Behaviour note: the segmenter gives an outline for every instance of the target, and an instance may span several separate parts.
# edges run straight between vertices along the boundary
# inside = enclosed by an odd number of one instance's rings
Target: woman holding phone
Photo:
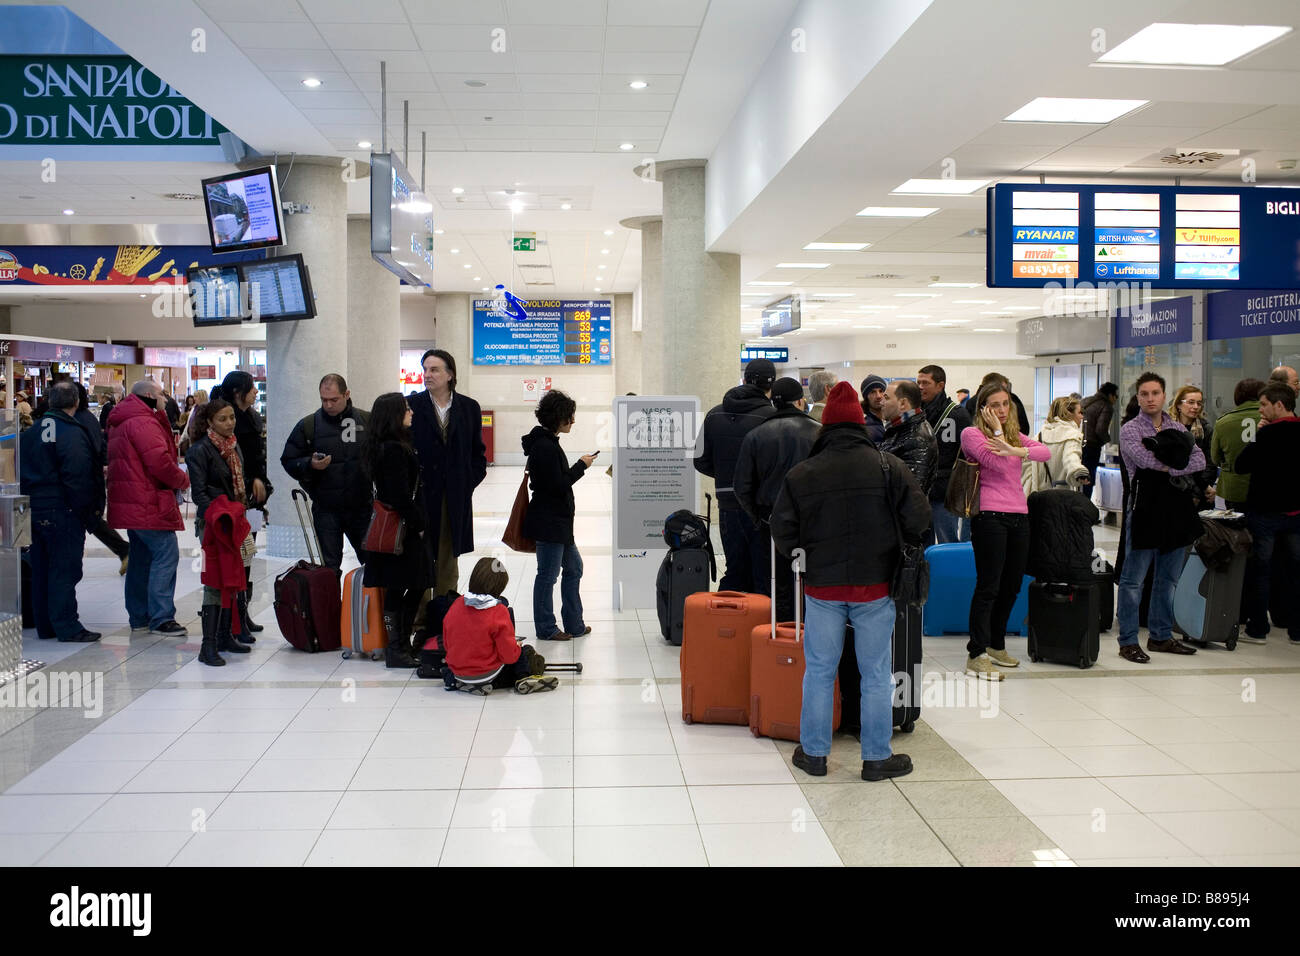
[[[575,419],[576,403],[562,391],[550,391],[541,399],[535,412],[539,425],[521,439],[533,494],[522,526],[523,535],[536,540],[537,568],[533,595],[534,619],[537,640],[563,640],[589,633],[592,629],[584,624],[580,591],[583,563],[573,538],[575,503],[572,487],[592,464],[598,452],[583,455],[571,467],[559,441],[559,435],[570,432]],[[561,573],[562,631],[557,625],[553,608],[554,585]]]

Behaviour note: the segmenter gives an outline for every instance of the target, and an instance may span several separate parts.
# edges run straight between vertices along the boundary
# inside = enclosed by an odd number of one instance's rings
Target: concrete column
[[[736,384],[741,341],[740,328],[740,256],[733,254],[709,253],[705,248],[704,160],[682,160],[657,164],[657,175],[663,185],[662,275],[672,279],[663,283],[663,346],[661,350],[664,395],[698,395],[702,412],[720,402],[725,391]],[[649,363],[654,355],[652,343],[646,338],[644,353]]]
[[[364,216],[347,222],[347,297],[348,327],[346,376],[355,406],[369,409],[378,395],[397,390],[400,353],[400,280],[373,259],[370,249],[370,219]]]
[[[348,287],[347,194],[338,158],[299,156],[290,164],[280,164],[282,199],[311,205],[311,212],[286,217],[287,243],[283,253],[301,253],[310,272],[318,315],[315,319],[268,324],[267,329],[268,392],[267,397],[267,452],[269,477],[276,490],[271,502],[267,552],[278,557],[296,558],[306,553],[290,493],[296,485],[278,463],[290,431],[300,418],[320,405],[316,383],[328,371],[348,369]]]
[[[473,383],[474,370],[471,334],[471,297],[465,294],[441,294],[437,296],[435,346],[450,353],[457,362],[457,391],[476,398]]]
[[[623,294],[613,296],[613,349],[614,393],[616,397],[632,392],[639,394],[650,394],[643,389],[643,362],[642,333],[632,330],[632,295]]]
[[[645,216],[623,220],[620,224],[627,228],[639,229],[642,233],[641,250],[641,364],[641,389],[626,389],[619,392],[632,391],[647,395],[666,394],[663,377],[663,355],[665,351],[664,325],[663,240],[663,219],[658,216]],[[616,338],[616,364],[618,363]]]

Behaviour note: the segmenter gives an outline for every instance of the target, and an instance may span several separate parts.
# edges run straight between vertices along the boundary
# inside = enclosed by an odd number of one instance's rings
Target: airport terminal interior
[[[1176,552],[1173,653],[1121,655],[1117,580],[1128,477],[1119,453],[1125,406],[1158,376],[1166,409],[1183,386],[1202,396],[1206,454],[1239,426],[1242,406],[1279,409],[1258,434],[1289,428],[1270,375],[1300,365],[1300,11],[1291,0],[1100,0],[1028,10],[1016,0],[5,0],[0,7],[0,851],[5,866],[616,866],[1263,867],[1300,865],[1300,632],[1282,619],[1297,582],[1281,530],[1271,560],[1239,547],[1216,578],[1188,539]],[[792,379],[816,437],[928,382],[979,401],[1014,395],[1030,439],[1063,424],[1055,401],[1073,396],[1084,428],[1107,382],[1119,389],[1092,462],[1061,481],[1086,509],[1094,582],[1056,586],[1097,602],[1067,655],[1045,653],[1066,617],[1039,618],[1029,571],[1009,612],[1000,681],[978,674],[967,645],[980,533],[936,542],[914,665],[892,661],[918,693],[919,716],[897,720],[890,745],[912,772],[868,781],[858,733],[835,732],[822,776],[801,768],[799,673],[784,669],[794,725],[761,720],[757,650],[735,708],[686,718],[690,643],[715,640],[678,596],[686,635],[665,639],[665,518],[680,509],[706,517],[717,567],[703,591],[753,565],[739,602],[767,628],[769,567],[767,525],[749,522],[755,548],[733,548],[736,491],[701,466],[709,412],[737,387],[769,386]],[[370,568],[418,564],[482,615],[469,575],[483,557],[503,571],[517,638],[560,668],[491,691],[391,661],[390,630],[351,541],[331,582],[334,638],[304,651],[289,640],[319,608],[300,575],[323,561],[293,492],[317,479],[281,461],[300,421],[320,431],[332,372],[373,425],[409,396],[415,447],[404,503],[445,534],[418,554],[372,554]],[[154,480],[114,462],[129,444],[126,413],[162,391],[177,403],[137,421],[157,429],[158,473],[193,475],[196,441],[229,460],[216,432],[190,435],[190,409],[238,390],[238,415],[263,425],[265,507],[233,505],[251,524],[247,615],[263,627],[252,646],[203,663],[215,580],[193,490],[157,483],[148,494],[179,512],[172,631],[153,609],[166,561],[140,571],[164,525],[115,524],[126,482]],[[86,535],[76,606],[83,635],[41,635],[30,602],[54,591],[51,495],[28,482],[68,416],[59,383],[72,381],[108,432],[106,533]],[[540,555],[506,545],[540,419],[572,464],[596,454],[573,487],[572,554],[579,554],[581,611],[539,620],[533,600]],[[1246,528],[1244,477],[1209,460],[1204,528]],[[1249,635],[1243,593],[1271,574],[1271,631]],[[882,510],[848,547],[865,553],[896,532]],[[647,450],[637,426],[662,413],[679,442]],[[478,456],[467,435],[481,435],[485,463],[425,457],[424,442]],[[130,583],[150,591],[149,621],[126,611]],[[558,392],[573,400],[572,423],[545,424]],[[38,474],[69,487],[81,479],[52,463]],[[237,486],[254,495],[247,452]],[[1155,432],[1140,401],[1128,417]]]

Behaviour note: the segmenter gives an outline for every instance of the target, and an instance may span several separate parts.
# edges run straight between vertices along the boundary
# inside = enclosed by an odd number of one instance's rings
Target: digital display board
[[[393,152],[370,154],[370,209],[371,251],[374,259],[406,283],[417,286],[431,286],[433,279],[433,204],[421,190],[419,185]]]
[[[742,347],[741,356],[742,365],[757,359],[766,359],[776,363],[788,363],[789,348]]]
[[[801,328],[801,299],[797,296],[789,296],[764,307],[762,313],[761,336],[778,336]]]
[[[241,266],[241,275],[249,290],[250,297],[254,299],[254,311],[263,322],[314,318],[317,312],[307,270],[300,253]]]
[[[524,320],[513,319],[499,308],[499,299],[473,299],[473,365],[610,365],[612,360],[612,304],[610,300],[527,300],[523,302],[528,318]]]
[[[1259,187],[1115,186],[1052,184],[998,184],[987,190],[987,237],[986,280],[989,287],[1091,286],[1100,283],[1147,283],[1162,289],[1300,289],[1300,193],[1290,189]]]
[[[269,166],[202,180],[202,186],[212,250],[216,252],[229,252],[285,245],[285,236],[275,166]]]

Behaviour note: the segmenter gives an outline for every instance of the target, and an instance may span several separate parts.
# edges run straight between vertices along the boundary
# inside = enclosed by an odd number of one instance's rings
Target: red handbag
[[[403,551],[406,527],[405,519],[393,508],[375,498],[372,508],[372,517],[363,546],[368,553],[395,555],[401,555]],[[419,492],[419,482],[417,477],[411,500],[414,504]]]
[[[525,471],[513,505],[507,525],[502,537],[503,543],[512,550],[523,553],[536,553],[536,544],[534,540],[523,535],[522,528],[529,504],[528,483],[528,472]]]

